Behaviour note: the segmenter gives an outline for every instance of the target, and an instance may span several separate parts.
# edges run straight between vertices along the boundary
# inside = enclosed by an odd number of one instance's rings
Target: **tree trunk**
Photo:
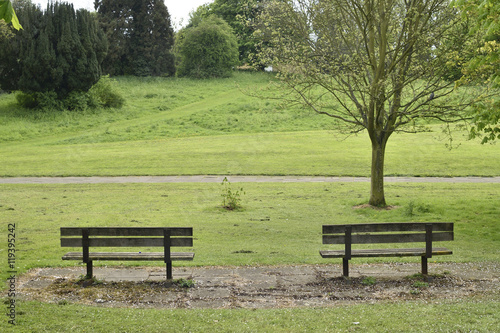
[[[369,204],[373,206],[382,207],[386,206],[384,191],[384,164],[385,152],[386,144],[387,140],[372,140],[372,154],[371,177],[371,190]]]

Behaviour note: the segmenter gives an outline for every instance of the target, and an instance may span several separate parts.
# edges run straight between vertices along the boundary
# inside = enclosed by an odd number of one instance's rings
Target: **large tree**
[[[412,125],[425,118],[449,122],[459,121],[464,118],[463,108],[467,103],[460,100],[460,96],[453,97],[454,83],[443,79],[443,73],[449,53],[462,46],[447,42],[452,32],[456,33],[460,29],[452,29],[458,17],[447,0],[288,0],[272,2],[261,15],[259,33],[267,46],[261,53],[261,61],[273,66],[286,89],[282,97],[295,102],[299,102],[319,113],[333,118],[353,132],[367,130],[371,143],[372,151],[370,204],[374,206],[385,206],[384,181],[384,166],[385,152],[388,140],[395,131],[416,131],[418,127]]]
[[[174,41],[174,33],[169,12],[163,0],[145,0],[141,1],[129,0],[96,0],[94,4],[99,16],[99,20],[108,38],[110,45],[110,49],[104,65],[104,71],[113,75],[129,75],[146,76],[173,75],[175,71],[174,58],[171,51]]]
[[[101,72],[100,65],[105,55],[107,46],[104,34],[98,27],[95,17],[85,10],[74,10],[73,5],[66,3],[50,3],[44,12],[29,1],[15,1],[14,5],[24,29],[12,32],[14,36],[10,38],[1,38],[0,43],[0,86],[7,90],[20,90],[27,93],[48,92],[56,92],[59,98],[63,98],[73,91],[86,91],[99,80]]]

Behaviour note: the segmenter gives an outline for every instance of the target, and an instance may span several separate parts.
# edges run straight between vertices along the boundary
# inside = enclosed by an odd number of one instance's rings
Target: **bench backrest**
[[[170,227],[166,228],[158,227],[146,227],[142,228],[136,227],[94,227],[90,228],[68,227],[61,227],[61,246],[64,247],[155,247],[164,247],[167,236],[170,242],[169,247],[193,247],[193,229],[190,227]]]
[[[452,241],[454,238],[453,223],[440,223],[375,223],[363,224],[341,225],[323,225],[323,244],[346,244],[346,240],[351,244],[399,243],[422,242],[427,242],[431,236],[431,242],[440,241]]]

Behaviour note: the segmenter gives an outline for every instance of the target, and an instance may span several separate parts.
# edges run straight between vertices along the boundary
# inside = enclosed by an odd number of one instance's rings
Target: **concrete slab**
[[[17,295],[18,299],[89,304],[106,307],[127,306],[149,308],[265,308],[311,306],[330,306],[353,302],[372,302],[384,300],[425,298],[436,299],[464,297],[481,293],[500,298],[500,266],[490,263],[431,263],[430,272],[443,275],[429,282],[431,287],[419,291],[419,296],[412,294],[412,280],[405,278],[419,272],[419,264],[412,263],[404,264],[394,264],[354,264],[351,270],[352,275],[350,279],[342,279],[340,265],[316,265],[259,267],[174,267],[174,278],[194,279],[195,285],[191,288],[182,288],[173,284],[164,284],[165,272],[163,267],[94,267],[95,276],[102,284],[86,286],[75,283],[85,271],[85,267],[63,268],[37,268],[20,277]],[[365,285],[362,278],[367,276],[374,277],[375,285]]]

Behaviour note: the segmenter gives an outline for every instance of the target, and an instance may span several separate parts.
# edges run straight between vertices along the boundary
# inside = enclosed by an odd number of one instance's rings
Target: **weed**
[[[361,282],[363,285],[368,286],[374,285],[376,282],[375,278],[373,277],[365,277]]]
[[[70,303],[66,300],[60,300],[58,303],[58,305],[64,306],[62,305],[67,305]]]
[[[80,275],[76,283],[83,286],[98,285],[104,284],[102,283],[104,282],[98,279],[94,276],[93,277],[89,277],[86,275],[82,275],[84,274]]]
[[[425,275],[424,275],[420,273],[415,273],[417,274],[410,275],[406,277],[406,279],[413,280],[423,280],[425,279]]]
[[[421,281],[415,281],[412,285],[412,287],[422,289],[420,288],[425,288],[429,287],[429,283]]]
[[[221,195],[223,199],[222,207],[228,210],[235,210],[241,207],[240,202],[241,204],[241,194],[245,194],[245,193],[242,188],[239,189],[234,191],[231,189],[231,185],[227,178],[228,177],[225,177],[222,182],[223,192]]]
[[[174,281],[174,283],[178,285],[179,287],[184,288],[191,288],[195,286],[195,281],[191,279],[187,279],[181,278],[179,279]]]
[[[403,215],[410,217],[415,215],[418,213],[429,213],[431,210],[429,205],[425,204],[416,204],[412,201],[410,201],[404,208]]]

